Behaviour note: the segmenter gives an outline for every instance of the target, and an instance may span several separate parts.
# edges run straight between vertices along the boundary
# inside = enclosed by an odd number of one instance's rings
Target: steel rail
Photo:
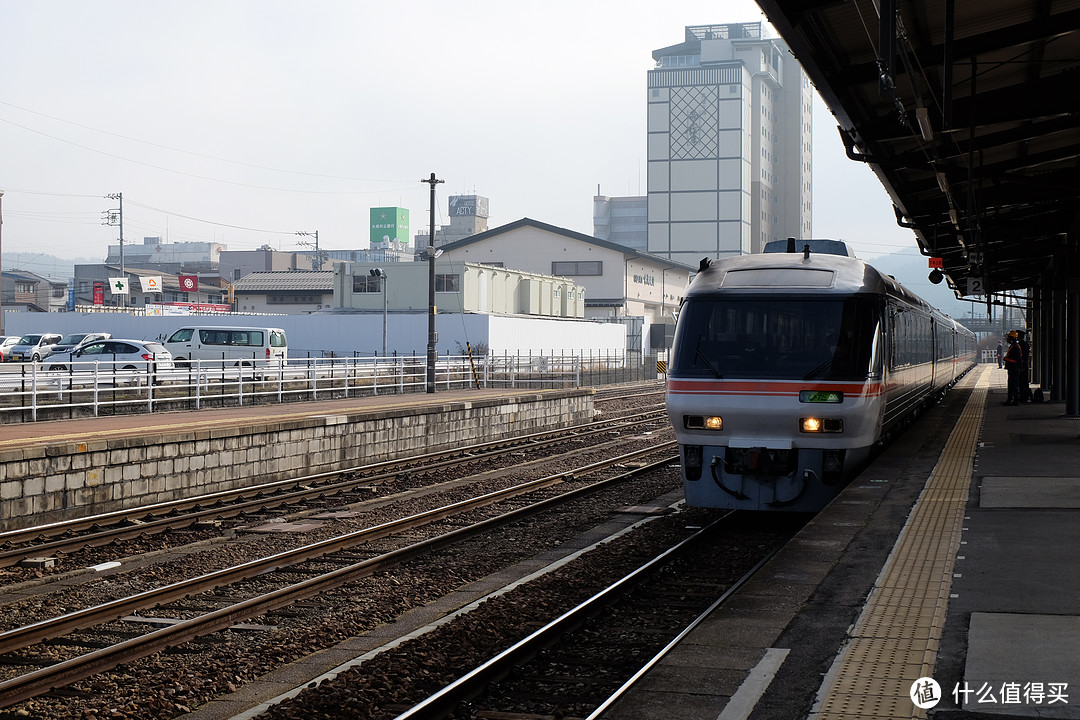
[[[230,517],[254,510],[264,510],[350,490],[355,487],[399,475],[404,470],[427,472],[475,461],[526,445],[533,448],[648,422],[660,416],[663,410],[635,414],[610,426],[580,425],[558,431],[546,431],[501,441],[494,441],[418,456],[320,473],[124,510],[22,529],[0,532],[0,544],[12,544],[126,522],[139,521],[137,526],[112,527],[81,538],[67,538],[0,550],[0,568],[15,565],[30,556],[53,552],[68,551],[73,547],[96,547],[118,540],[135,538],[174,528],[184,527],[204,520]],[[363,477],[307,487],[303,487],[350,473],[364,473]],[[145,521],[148,515],[161,519]],[[183,517],[169,514],[183,511]],[[378,472],[390,468],[399,468],[388,472]],[[206,510],[187,511],[209,506]]]
[[[709,535],[719,525],[727,521],[736,511],[728,511],[723,515],[638,568],[544,626],[412,707],[396,716],[395,720],[412,720],[450,716],[460,703],[476,696],[489,684],[509,674],[513,668],[524,664],[565,635],[579,628],[590,618],[653,575],[657,571]]]
[[[385,566],[475,535],[529,514],[533,514],[671,462],[673,456],[456,530],[331,572],[147,634],[98,651],[4,681],[0,685],[0,709],[43,692],[88,677],[118,664],[149,655],[159,650],[229,626],[242,619],[253,617],[317,594],[329,588],[374,572]],[[163,604],[357,545],[514,497],[670,447],[673,441],[528,482],[426,512],[253,561],[34,624],[0,633],[0,653],[10,652],[81,629],[114,620],[141,609]]]
[[[731,586],[705,610],[674,638],[651,658],[631,677],[589,715],[585,720],[597,720],[617,701],[627,694],[631,688],[676,647],[695,629],[745,585],[781,549],[782,545],[778,545],[774,548]]]

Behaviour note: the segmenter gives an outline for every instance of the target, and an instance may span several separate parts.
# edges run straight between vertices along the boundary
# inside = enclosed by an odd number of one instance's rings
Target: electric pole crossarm
[[[122,192],[110,194],[105,196],[108,199],[114,199],[119,201],[119,209],[115,211],[106,211],[106,225],[119,225],[120,265],[121,277],[124,278],[126,286],[126,271],[124,257],[123,218],[123,207]],[[120,297],[120,303],[121,307],[126,307],[126,295],[121,294]]]

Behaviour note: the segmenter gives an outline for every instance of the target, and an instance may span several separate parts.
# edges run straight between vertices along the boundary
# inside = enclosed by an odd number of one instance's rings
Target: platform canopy
[[[1080,0],[1050,0],[758,0],[767,17],[794,52],[837,121],[850,158],[871,165],[893,199],[897,222],[913,229],[923,254],[942,259],[942,272],[960,296],[972,295],[972,288],[995,293],[1032,287],[1066,275],[1070,255],[1075,263],[1080,206]]]

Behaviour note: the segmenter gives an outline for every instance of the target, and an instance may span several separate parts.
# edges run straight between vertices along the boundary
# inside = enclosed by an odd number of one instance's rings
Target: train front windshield
[[[806,297],[786,298],[721,297],[696,297],[687,299],[680,311],[670,371],[670,376],[733,379],[865,380],[874,371],[878,318],[877,306],[873,298],[814,299]]]

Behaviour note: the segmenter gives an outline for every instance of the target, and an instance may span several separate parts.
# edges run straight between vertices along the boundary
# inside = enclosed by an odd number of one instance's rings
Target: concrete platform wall
[[[97,439],[0,451],[0,531],[13,529],[278,480],[349,467],[589,422],[593,415],[592,391],[568,390],[514,396],[370,411],[347,415],[322,415],[284,421],[239,420],[234,426],[198,430],[198,413],[191,413],[191,429],[153,434]]]

